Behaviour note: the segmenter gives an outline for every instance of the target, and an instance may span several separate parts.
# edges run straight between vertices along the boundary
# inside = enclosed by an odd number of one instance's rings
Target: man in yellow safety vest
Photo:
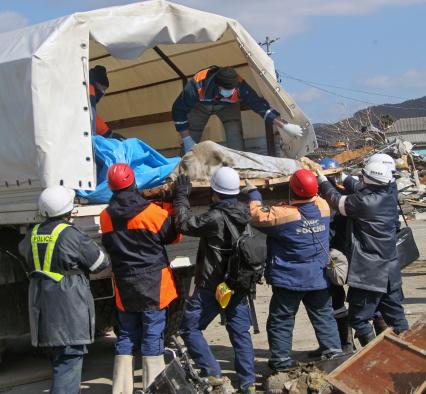
[[[19,245],[19,250],[25,261],[30,280],[29,291],[29,310],[32,345],[45,350],[52,364],[53,373],[50,394],[76,394],[80,392],[80,385],[83,356],[87,351],[86,345],[94,342],[95,318],[94,300],[90,290],[88,274],[101,271],[110,264],[109,258],[98,245],[69,222],[73,208],[75,192],[62,186],[54,186],[44,190],[39,197],[39,211],[47,219],[29,231]]]

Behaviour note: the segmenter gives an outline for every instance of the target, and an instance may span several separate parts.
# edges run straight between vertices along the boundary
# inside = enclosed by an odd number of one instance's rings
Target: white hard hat
[[[367,163],[367,164],[375,162],[379,162],[386,165],[391,171],[392,172],[396,172],[395,161],[390,155],[382,153],[376,153],[370,157]]]
[[[222,194],[231,195],[236,195],[240,193],[240,178],[238,172],[233,169],[229,167],[221,167],[215,172],[211,178],[211,188],[218,193]]]
[[[67,188],[63,186],[52,186],[54,187],[49,187],[44,190],[39,197],[38,204],[41,215],[47,217],[56,217],[61,216],[67,213],[72,211],[74,207],[74,203],[75,191],[71,189]]]
[[[366,165],[362,171],[364,183],[369,184],[382,185],[386,185],[394,180],[390,168],[384,164],[380,162],[371,162]]]

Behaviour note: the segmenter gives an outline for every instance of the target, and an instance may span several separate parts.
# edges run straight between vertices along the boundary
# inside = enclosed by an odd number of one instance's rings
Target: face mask
[[[234,94],[234,90],[236,89],[226,89],[220,88],[219,90],[219,94],[223,97],[229,98],[230,97]]]
[[[102,87],[102,86],[95,82],[94,84],[95,90],[96,102],[100,102],[99,101],[105,94],[106,89]]]

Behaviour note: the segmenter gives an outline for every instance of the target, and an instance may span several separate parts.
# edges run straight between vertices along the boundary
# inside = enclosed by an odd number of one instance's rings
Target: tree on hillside
[[[379,121],[380,128],[381,130],[385,130],[391,126],[395,121],[395,119],[392,115],[388,114],[385,114],[380,117],[380,123]]]

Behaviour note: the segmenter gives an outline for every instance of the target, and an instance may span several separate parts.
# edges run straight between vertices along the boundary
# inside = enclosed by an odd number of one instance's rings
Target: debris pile
[[[322,394],[328,394],[332,392],[332,387],[325,379],[327,374],[319,369],[312,363],[305,364],[301,362],[298,367],[286,372],[282,372],[272,375],[266,380],[265,387],[265,394],[279,394],[283,393],[294,394],[311,394],[315,393]]]
[[[398,139],[390,143],[384,143],[372,145],[368,145],[354,150],[349,150],[341,152],[336,150],[336,155],[331,154],[331,157],[339,162],[345,172],[351,175],[356,176],[361,175],[361,170],[364,165],[373,154],[380,153],[385,153],[391,156],[395,159],[396,169],[395,175],[397,186],[399,193],[399,200],[403,214],[411,218],[420,219],[426,219],[426,159],[422,156],[414,151],[412,143]]]

